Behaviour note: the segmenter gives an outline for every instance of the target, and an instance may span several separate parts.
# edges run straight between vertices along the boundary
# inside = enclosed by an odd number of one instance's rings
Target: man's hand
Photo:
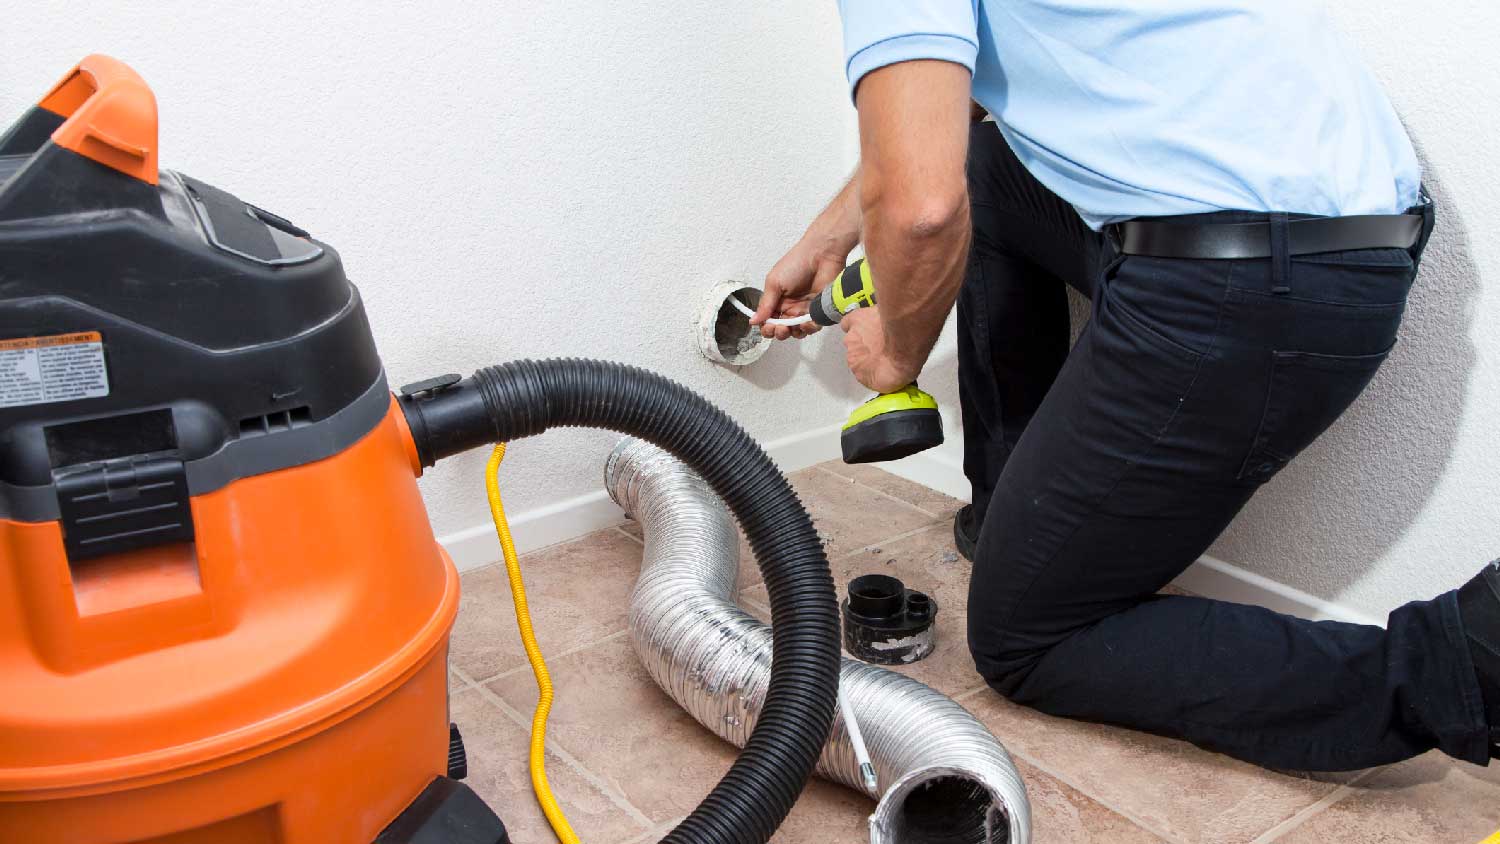
[[[855,310],[845,315],[839,325],[845,333],[846,362],[851,372],[860,383],[878,393],[888,393],[899,389],[916,380],[917,372],[904,368],[887,354],[885,329],[877,305]]]
[[[809,301],[833,281],[844,267],[848,255],[859,242],[861,227],[859,199],[859,174],[858,169],[829,204],[809,226],[800,240],[768,273],[757,311],[751,322],[751,326],[759,326],[764,337],[781,340],[804,337],[819,330],[819,326],[810,322],[794,326],[773,326],[764,324],[767,319],[775,317],[797,317],[807,313]]]
[[[809,301],[833,281],[844,267],[849,249],[839,254],[839,248],[830,244],[816,244],[805,237],[781,258],[767,275],[758,308],[750,324],[760,327],[763,336],[774,339],[802,338],[816,332],[821,327],[811,322],[793,326],[764,325],[766,319],[776,317],[796,317],[807,313]]]

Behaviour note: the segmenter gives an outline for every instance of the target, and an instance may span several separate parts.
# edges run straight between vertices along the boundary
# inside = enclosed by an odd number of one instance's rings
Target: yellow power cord
[[[1478,844],[1500,844],[1500,831],[1497,832],[1483,840],[1483,841]]]
[[[546,724],[554,698],[554,692],[550,677],[535,637],[517,556],[499,492],[498,472],[506,451],[506,444],[495,445],[486,467],[486,487],[490,510],[502,550],[513,599],[519,632],[539,689],[539,698],[534,712],[530,737],[529,770],[536,799],[561,844],[582,844],[552,794],[545,771],[545,744]]]

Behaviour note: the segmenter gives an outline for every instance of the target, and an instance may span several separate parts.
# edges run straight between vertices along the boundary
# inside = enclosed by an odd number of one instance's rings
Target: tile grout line
[[[739,602],[743,604],[749,604],[756,608],[761,610],[769,616],[771,609],[761,602],[745,596],[744,592],[753,587],[748,587],[747,590],[741,590],[741,592],[737,597]]]
[[[930,511],[862,482],[825,468],[819,465],[809,467],[840,480],[863,488],[879,496],[905,506],[929,518],[931,522],[910,530],[851,550],[830,559],[842,559],[854,556],[889,543],[906,539],[943,524],[945,520],[944,516]],[[644,545],[644,537],[638,537],[625,530],[623,524],[606,529],[619,532],[637,544]],[[762,580],[744,587],[741,591],[765,585]],[[508,673],[515,672],[512,668]]]
[[[450,664],[449,669],[450,674],[458,678],[461,684],[458,689],[450,689],[450,696],[456,691],[464,691],[475,687],[473,680],[466,673]]]
[[[1388,766],[1370,769],[1361,772],[1348,782],[1343,783],[1320,799],[1269,829],[1253,840],[1249,844],[1272,844],[1303,825],[1313,818],[1350,795],[1355,793],[1352,787],[1383,770]]]
[[[897,542],[940,527],[942,521],[933,522],[850,551],[829,557],[830,562],[837,560],[850,559],[858,555],[891,543]],[[745,587],[736,593],[736,597],[748,590],[766,586],[763,581]],[[765,606],[762,602],[755,601],[756,605]]]
[[[843,475],[819,465],[814,465],[814,469],[854,485],[859,486],[889,500],[902,504],[927,516],[934,519],[942,519],[940,515],[929,511],[911,502],[900,498],[856,479]]]
[[[942,521],[936,521],[910,530],[844,553],[831,559],[847,559],[874,549],[915,536],[921,533],[941,527]]]
[[[878,496],[904,506],[934,520],[931,524],[898,535],[885,540],[889,542],[907,538],[922,530],[942,523],[946,517],[880,489],[819,465],[815,465],[809,468],[845,482],[862,488]],[[643,538],[630,533],[624,529],[630,520],[589,532],[598,533],[616,532],[626,537],[637,544],[644,545]],[[526,555],[557,548],[580,540],[590,534],[586,534],[562,540],[548,545],[528,550]],[[497,560],[465,570],[463,575],[502,565],[503,560]],[[850,556],[877,546],[881,543],[876,542],[850,552],[845,556]]]
[[[988,689],[988,685],[981,685],[963,691],[953,696],[953,700],[958,703],[962,704],[965,699],[972,697]]]
[[[1113,805],[1111,801],[1093,793],[1088,789],[1028,753],[1024,753],[1006,746],[1007,753],[1024,761],[1051,777],[1068,786],[1108,810],[1120,816],[1136,826],[1173,844],[1189,844],[1189,843],[1159,828],[1132,812]],[[965,700],[973,697],[988,689],[986,684],[955,695],[953,699],[962,705]]]
[[[613,531],[619,531],[639,544],[641,540],[624,531],[623,526],[627,520],[619,524],[600,528],[546,545],[528,549],[524,552],[518,552],[518,557],[524,561],[526,557],[545,551],[553,551],[597,533],[607,533]],[[484,564],[461,569],[460,575],[466,575],[492,568],[504,568],[504,562],[503,557]]]
[[[1353,793],[1354,786],[1386,768],[1382,767],[1362,771],[1346,783],[1342,783],[1318,800],[1267,830],[1254,839],[1248,844],[1272,844],[1326,809]],[[1007,752],[1024,760],[1033,766],[1073,788],[1103,806],[1153,834],[1162,836],[1172,841],[1180,841],[1130,812],[1114,806],[1070,778],[1051,768],[1032,755],[1007,748]],[[964,691],[953,699],[960,704],[988,689],[987,685]]]
[[[604,644],[629,633],[629,628],[623,628],[598,639],[575,646],[547,657],[555,662],[590,649],[597,645]],[[482,685],[510,677],[521,672],[530,670],[530,663],[523,664],[510,668],[484,678],[472,681],[476,685]]]
[[[669,832],[686,820],[687,816],[685,815],[662,824],[658,825],[627,841],[625,844],[645,844],[655,840],[658,836]]]
[[[1026,762],[1033,767],[1073,789],[1102,807],[1118,815],[1134,825],[1173,844],[1191,844],[1191,842],[1169,833],[1134,813],[1116,805],[1112,801],[1093,793],[1082,785],[1049,766],[1030,754],[1007,748],[1008,753]]]
[[[655,828],[654,822],[638,808],[634,806],[624,794],[582,764],[580,760],[558,742],[554,736],[547,736],[546,749],[557,757],[582,778],[597,789],[613,804],[648,832]],[[529,733],[531,721],[508,704],[485,685],[474,683],[470,686],[516,725]],[[465,674],[455,669],[461,678],[467,678]]]
[[[450,665],[450,671],[460,679],[465,689],[472,688],[476,688],[478,684],[465,672],[461,669]]]
[[[474,688],[476,685],[473,678],[464,670],[454,666],[449,666],[449,671],[463,682],[463,688]]]

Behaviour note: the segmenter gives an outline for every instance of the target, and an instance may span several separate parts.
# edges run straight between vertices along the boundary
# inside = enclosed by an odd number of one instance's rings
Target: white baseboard
[[[879,468],[963,501],[968,501],[971,496],[971,487],[963,472],[962,429],[958,415],[953,407],[946,405],[939,408],[947,438],[942,445],[903,459],[879,464]]]
[[[961,454],[950,453],[943,446],[902,459],[880,464],[880,468],[896,475],[928,487],[944,494],[967,502],[971,496],[971,487],[963,472]]]
[[[621,511],[603,489],[510,516],[508,520],[518,553],[524,553],[572,539],[590,532],[622,523],[624,519]],[[501,550],[493,523],[485,522],[438,537],[439,541],[447,550],[460,571],[466,571],[496,562],[501,558]]]
[[[783,472],[788,473],[827,461],[841,458],[839,436],[842,425],[837,423],[774,440],[763,445],[764,449]]]
[[[1312,620],[1333,620],[1380,625],[1380,621],[1336,603],[1328,601],[1218,559],[1205,555],[1173,582],[1181,588],[1206,597],[1260,606]],[[622,511],[600,490],[521,513],[510,519],[518,550],[523,553],[625,522]],[[946,446],[882,465],[882,469],[965,501],[971,492],[962,470],[960,450]],[[783,472],[791,472],[840,457],[838,438],[840,426],[836,424],[772,441],[764,447]],[[492,525],[488,521],[439,538],[461,571],[488,565],[501,557]]]
[[[1382,621],[1337,603],[1326,600],[1205,554],[1191,567],[1175,580],[1174,584],[1188,591],[1211,598],[1261,606],[1280,612],[1316,621],[1329,620],[1383,626]]]
[[[603,489],[519,513],[509,519],[518,553],[524,553],[572,539],[597,530],[624,523],[623,513]],[[840,457],[838,424],[778,439],[763,445],[766,451],[784,472],[791,472]],[[486,521],[439,537],[460,571],[466,571],[496,562],[502,556],[492,523]]]

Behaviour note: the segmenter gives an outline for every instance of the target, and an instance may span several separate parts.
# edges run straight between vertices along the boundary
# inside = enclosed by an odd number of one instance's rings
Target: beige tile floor
[[[975,673],[963,643],[968,566],[953,551],[950,521],[960,502],[877,469],[829,463],[795,473],[790,478],[824,535],[836,581],[877,570],[891,573],[935,596],[940,606],[938,651],[924,662],[901,669],[955,697],[990,726],[1015,757],[1029,786],[1036,844],[1131,844],[1135,842],[1335,844],[1391,842],[1475,844],[1500,828],[1500,768],[1480,769],[1432,754],[1401,764],[1352,775],[1299,775],[1271,772],[1178,742],[1125,730],[1060,720],[1012,705],[987,689]],[[592,844],[653,842],[691,810],[732,761],[734,750],[697,725],[654,686],[634,656],[625,628],[626,605],[642,554],[638,526],[629,523],[526,555],[522,562],[538,635],[559,693],[550,724],[548,772],[555,792],[583,840]],[[470,784],[500,812],[517,844],[545,844],[554,840],[531,795],[526,765],[527,733],[537,693],[516,632],[504,569],[492,566],[465,574],[463,602],[452,644],[452,715],[466,737],[471,767]],[[820,782],[811,785],[773,841],[779,844],[826,844],[867,841],[865,819],[873,804],[839,787]],[[742,563],[742,604],[765,618],[765,593],[748,558]]]

